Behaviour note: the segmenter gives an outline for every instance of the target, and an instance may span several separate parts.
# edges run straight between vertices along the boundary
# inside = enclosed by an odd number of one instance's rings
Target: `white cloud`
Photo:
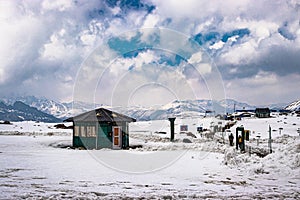
[[[214,50],[221,49],[224,45],[225,43],[222,41],[220,41],[215,43],[208,48],[212,49],[216,49]]]
[[[203,53],[204,52],[200,51],[193,54],[192,55],[188,60],[188,61],[195,69],[198,76],[202,76],[211,72],[212,71],[212,67],[210,63],[204,62],[202,61]]]
[[[194,54],[188,59],[188,61],[189,63],[194,64],[200,63],[202,60],[202,52],[198,52]]]
[[[145,52],[139,53],[137,57],[133,59],[133,65],[134,63],[137,69],[141,69],[143,65],[146,65],[151,63],[152,62],[157,62],[159,58],[155,53],[154,51],[148,50]]]
[[[150,28],[155,27],[158,23],[160,19],[160,17],[156,14],[151,14],[147,15],[147,16],[143,24],[142,28]]]
[[[257,45],[255,41],[251,40],[246,42],[245,42],[237,46],[232,47],[231,49],[221,55],[221,59],[224,59],[225,62],[237,65],[241,63],[241,62],[246,63],[250,61],[257,56]]]
[[[97,20],[91,20],[88,25],[88,29],[84,29],[80,34],[79,32],[80,37],[80,41],[81,39],[83,45],[86,45],[92,47],[92,46],[96,46],[102,38],[103,36],[104,38],[105,27],[103,23]]]
[[[278,82],[278,77],[273,73],[269,72],[259,71],[255,76],[247,78],[244,80],[248,81],[249,85],[256,86],[266,85],[270,85],[274,84]]]
[[[300,75],[295,74],[291,74],[284,76],[278,76],[273,73],[269,72],[264,72],[262,71],[257,74],[253,76],[239,79],[238,78],[226,81],[225,88],[227,92],[227,96],[233,97],[240,100],[253,104],[260,105],[265,105],[273,103],[288,103],[292,100],[298,99],[299,98],[297,85],[300,85]]]
[[[70,55],[71,54],[75,55],[74,54],[70,52],[75,51],[76,51],[76,47],[75,46],[66,44],[64,40],[63,39],[59,39],[57,34],[53,34],[50,38],[50,42],[45,44],[42,53],[41,51],[42,57],[42,59],[53,60],[61,60],[70,58],[69,54]]]
[[[0,37],[1,41],[0,50],[0,62],[2,74],[0,74],[0,83],[4,83],[10,79],[13,75],[14,70],[18,68],[18,69],[27,62],[31,62],[31,60],[36,58],[38,51],[36,47],[43,37],[44,37],[45,31],[39,27],[42,25],[42,21],[34,16],[28,15],[22,16],[24,15],[17,14],[17,17],[13,17],[9,14],[12,12],[21,12],[14,7],[15,6],[10,3],[5,7],[10,11],[6,11],[7,15],[0,18]],[[1,3],[7,3],[5,1]]]
[[[290,80],[297,83],[299,71],[297,67],[299,62],[300,42],[299,9],[297,12],[297,1],[259,1],[254,3],[248,0],[237,1],[233,0],[225,1],[200,1],[196,0],[180,1],[175,0],[161,1],[156,0],[150,1],[157,7],[151,13],[147,13],[144,8],[140,10],[127,8],[126,12],[118,6],[112,7],[106,6],[104,1],[97,1],[45,0],[40,2],[34,1],[10,1],[2,0],[0,4],[0,38],[1,42],[0,51],[0,88],[2,93],[13,90],[17,93],[24,91],[32,92],[46,96],[66,99],[65,94],[71,95],[74,82],[74,76],[79,68],[82,61],[97,47],[103,45],[101,54],[104,58],[93,58],[100,65],[83,68],[82,81],[98,80],[100,71],[108,67],[110,61],[117,57],[117,53],[104,45],[105,40],[114,36],[120,36],[128,40],[137,36],[137,31],[131,31],[141,28],[145,28],[139,31],[141,35],[140,42],[153,43],[157,42],[156,47],[174,53],[181,52],[183,57],[189,60],[201,74],[210,75],[215,71],[208,63],[208,59],[202,55],[196,53],[189,58],[184,52],[194,52],[193,46],[186,40],[199,32],[204,33],[216,32],[221,35],[237,29],[249,28],[250,34],[243,37],[233,36],[226,41],[217,40],[215,44],[204,46],[222,69],[224,66],[224,77],[228,76],[232,78],[236,74],[243,74],[242,78],[236,78],[235,81],[226,80],[229,85],[240,84],[234,90],[243,91],[242,85],[252,89],[268,88],[276,91],[291,84],[284,81]],[[162,72],[157,71],[153,63],[160,59],[160,55],[150,51],[146,51],[133,58],[115,60],[114,66],[109,68],[114,76],[127,74],[131,79],[132,73],[127,71],[130,66],[135,66],[135,77],[140,77],[131,85],[164,79],[172,81],[169,76],[178,76],[189,85],[196,87],[198,78],[193,75],[195,71],[184,69],[178,69],[169,74],[166,70],[172,70],[172,67],[164,68]],[[51,93],[37,86],[55,88],[70,89],[70,92],[63,91]],[[295,39],[289,39],[278,33],[278,28],[283,27]],[[106,84],[113,84],[104,89],[108,92],[114,85],[115,79],[105,78]],[[178,88],[185,89],[179,86],[184,83],[178,80]],[[154,31],[148,27],[161,27]],[[180,34],[170,34],[172,29]],[[282,87],[274,81],[281,81]],[[227,91],[239,96],[237,92]],[[284,96],[294,97],[291,93]],[[158,37],[152,37],[155,31]],[[244,96],[252,97],[251,93]],[[92,84],[86,84],[88,88]],[[252,83],[247,84],[246,80]]]
[[[210,63],[200,63],[196,65],[196,68],[198,72],[202,75],[207,75],[205,74],[211,73],[212,69],[212,67]]]
[[[266,39],[270,37],[274,34],[276,34],[279,27],[280,26],[276,23],[272,21],[260,20],[247,20],[243,19],[245,20],[241,20],[235,21],[232,25],[231,23],[231,28],[237,27],[239,28],[243,28],[247,27],[250,30],[252,38],[255,39],[256,43],[259,44],[261,40],[262,40]]]
[[[80,39],[84,45],[93,46],[95,43],[97,36],[93,34],[82,34],[80,37]]]
[[[120,13],[121,11],[120,7],[116,7],[118,6],[111,8],[111,10],[114,16],[115,15],[116,15]]]
[[[161,59],[161,55],[169,56],[169,53],[159,50],[148,50],[144,51],[141,51],[136,57],[128,58],[119,57],[110,64],[107,69],[102,70],[101,77],[98,76],[99,82],[95,86],[97,77],[96,75],[93,80],[89,79],[94,76],[89,76],[88,81],[80,81],[80,86],[85,84],[89,87],[82,87],[82,96],[88,97],[95,96],[96,101],[115,106],[124,105],[133,105],[137,104],[148,105],[164,104],[175,99],[194,99],[199,96],[208,97],[209,95],[204,82],[200,82],[201,76],[198,71],[194,68],[190,71],[179,70],[179,67],[173,66],[172,67],[165,64],[160,64],[157,62]],[[93,64],[101,66],[102,65],[97,62]],[[87,88],[96,88],[96,89],[87,90]],[[204,62],[199,64],[204,67]],[[93,71],[89,69],[89,73],[93,73]],[[94,74],[99,74],[99,72],[94,72]],[[140,94],[144,91],[143,95]],[[128,69],[133,66],[133,68]]]
[[[246,10],[246,6],[251,2],[247,0],[236,1],[232,0],[228,1],[219,1],[215,0],[209,1],[187,0],[188,1],[166,0],[164,1],[154,0],[155,4],[158,5],[158,11],[162,16],[166,16],[175,19],[189,18],[194,19],[200,19],[213,14],[217,12],[221,15],[231,15],[234,13],[238,13]]]
[[[72,7],[72,2],[74,1],[70,0],[44,0],[42,4],[42,8],[46,10],[55,10],[64,11]]]

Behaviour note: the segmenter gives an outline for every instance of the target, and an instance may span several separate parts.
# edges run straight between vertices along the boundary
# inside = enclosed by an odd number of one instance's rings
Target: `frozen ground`
[[[139,199],[144,198],[151,199],[197,199],[201,198],[214,199],[300,199],[300,139],[297,130],[300,124],[299,118],[291,116],[278,116],[277,118],[263,119],[244,119],[236,124],[232,129],[241,124],[247,129],[253,131],[249,145],[257,146],[256,133],[260,133],[261,139],[259,146],[267,147],[268,125],[270,124],[273,130],[283,127],[282,133],[279,135],[278,131],[274,131],[273,147],[274,153],[262,158],[250,153],[242,154],[226,144],[222,144],[219,140],[202,137],[196,131],[196,126],[210,127],[212,119],[176,119],[176,134],[174,143],[169,142],[169,126],[167,121],[138,122],[131,124],[131,144],[144,146],[140,148],[127,150],[83,150],[63,148],[71,144],[71,135],[70,130],[57,130],[50,124],[29,122],[15,123],[11,125],[0,125],[0,199],[101,199]],[[196,138],[179,131],[179,125],[188,125],[189,130]],[[182,139],[188,139],[193,143],[184,143]]]

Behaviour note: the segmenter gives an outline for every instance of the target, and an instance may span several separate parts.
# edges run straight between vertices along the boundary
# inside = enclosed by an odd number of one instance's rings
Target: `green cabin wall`
[[[97,147],[97,149],[106,148],[112,148],[112,126],[110,124],[106,123],[99,123],[98,130]]]
[[[95,149],[108,148],[112,148],[112,127],[115,126],[120,126],[122,131],[122,138],[121,149],[125,149],[129,147],[129,145],[128,122],[123,122],[115,123],[117,122],[109,123],[111,122],[106,123],[102,122],[74,122],[73,135],[73,147],[83,147],[87,149]],[[75,126],[85,126],[83,127],[91,126],[95,126],[96,130],[96,137],[89,137],[75,136]]]

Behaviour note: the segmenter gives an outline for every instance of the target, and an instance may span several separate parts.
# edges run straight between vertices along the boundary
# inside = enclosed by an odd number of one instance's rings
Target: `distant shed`
[[[69,118],[64,121],[69,122],[73,122],[73,147],[82,147],[88,149],[99,149],[104,148],[121,149],[125,149],[129,147],[129,131],[128,124],[131,122],[135,122],[136,120],[130,117],[109,110],[102,108],[94,110]]]
[[[256,107],[255,112],[256,117],[261,118],[269,118],[270,116],[270,112],[271,112],[269,108],[257,108]]]

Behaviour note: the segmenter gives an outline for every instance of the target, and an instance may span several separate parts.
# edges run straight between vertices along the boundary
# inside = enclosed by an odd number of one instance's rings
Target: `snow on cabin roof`
[[[97,108],[99,109],[89,111],[81,114],[74,117],[69,118],[63,121],[69,122],[74,121],[79,121],[92,122],[96,121],[103,122],[134,122],[137,120],[135,119],[122,114],[102,108]]]

